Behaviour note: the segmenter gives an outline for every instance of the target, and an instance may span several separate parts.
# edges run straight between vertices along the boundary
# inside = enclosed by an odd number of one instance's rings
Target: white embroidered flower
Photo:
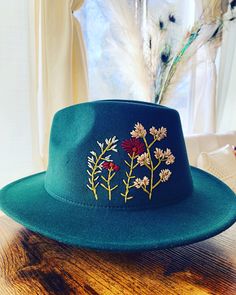
[[[158,129],[156,129],[153,125],[149,130],[150,134],[154,136],[153,137],[159,141],[160,141],[165,137],[167,137],[167,129],[163,127],[162,127]]]
[[[156,159],[159,159],[164,157],[164,154],[162,149],[156,148],[154,152],[154,155]]]
[[[135,138],[145,137],[147,133],[144,127],[141,123],[137,122],[134,127],[134,130],[130,132],[131,136]]]
[[[157,135],[158,131],[153,125],[149,130],[150,134],[154,136],[155,138]]]
[[[167,148],[164,152],[164,157],[166,157],[166,158],[170,156],[172,154],[171,150]]]
[[[160,173],[159,174],[161,182],[165,182],[168,181],[168,180],[172,173],[169,169],[162,169]]]
[[[149,185],[149,178],[145,176],[144,176],[142,181],[142,185],[145,187]]]
[[[167,159],[165,163],[167,164],[165,165],[169,165],[174,163],[175,159],[174,155],[171,154]]]
[[[146,153],[144,153],[137,158],[137,162],[141,165],[140,166],[148,165],[150,164],[150,160],[148,154],[149,153],[144,152]]]
[[[134,185],[137,189],[141,188],[141,187],[143,183],[143,182],[140,178],[136,178],[134,182]]]
[[[167,137],[167,129],[163,127],[162,127],[158,129],[157,132],[157,133],[155,137],[156,137],[158,141],[160,141],[164,138]]]

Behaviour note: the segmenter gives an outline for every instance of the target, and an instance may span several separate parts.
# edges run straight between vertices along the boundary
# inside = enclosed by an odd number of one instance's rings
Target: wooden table
[[[26,229],[5,216],[0,216],[0,295],[57,294],[67,295],[72,294],[88,294],[92,295],[101,294],[130,294],[134,295],[173,294],[201,295],[205,294],[236,295],[236,224],[222,234],[208,240],[188,246],[172,249],[138,253],[109,253],[80,249],[65,245],[41,236]]]

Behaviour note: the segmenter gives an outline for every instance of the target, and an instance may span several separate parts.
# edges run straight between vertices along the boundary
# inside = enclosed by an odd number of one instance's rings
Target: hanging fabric
[[[34,6],[35,12],[35,55],[36,63],[35,67],[36,73],[37,109],[38,109],[39,133],[40,151],[42,156],[45,168],[46,168],[48,156],[47,155],[49,136],[49,132],[53,116],[57,110],[67,106],[86,101],[88,98],[88,84],[87,73],[86,54],[81,29],[78,20],[74,17],[73,12],[79,9],[83,3],[83,0],[35,0]]]

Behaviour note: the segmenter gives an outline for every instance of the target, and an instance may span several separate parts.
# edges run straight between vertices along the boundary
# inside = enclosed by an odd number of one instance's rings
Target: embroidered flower
[[[164,157],[168,157],[172,154],[171,150],[167,148],[164,152]]]
[[[111,169],[113,171],[117,171],[121,168],[113,162],[104,162],[102,165],[103,168],[108,170]]]
[[[144,152],[146,153],[144,153],[137,158],[137,162],[141,165],[139,166],[150,165],[150,160],[148,154],[149,153]]]
[[[149,181],[148,177],[144,176],[142,182],[143,186],[145,186],[145,187],[149,185]]]
[[[156,148],[154,152],[154,155],[156,159],[159,159],[164,157],[164,154],[162,149]]]
[[[167,129],[163,127],[162,127],[158,129],[154,128],[156,127],[151,127],[149,130],[150,134],[159,141],[160,141],[164,138],[167,137]]]
[[[134,125],[134,129],[130,132],[131,136],[129,139],[124,140],[120,145],[127,154],[124,160],[125,166],[124,177],[122,180],[122,190],[120,194],[124,199],[125,203],[131,200],[136,196],[133,193],[132,188],[141,189],[144,193],[148,195],[148,199],[152,200],[153,191],[160,185],[165,182],[167,182],[172,174],[171,170],[162,168],[165,165],[170,165],[175,162],[175,158],[170,148],[163,149],[158,146],[158,142],[167,137],[167,129],[164,127],[157,128],[153,126],[149,129],[149,134],[147,137],[147,132],[143,125],[139,121]],[[104,142],[97,141],[100,150],[91,150],[88,159],[88,167],[87,172],[89,176],[87,186],[89,190],[91,190],[96,200],[98,200],[98,186],[103,188],[107,192],[108,200],[112,201],[112,192],[116,189],[121,187],[121,185],[116,183],[116,172],[121,168],[112,160],[112,152],[118,152],[117,143],[118,139],[114,136],[110,138],[105,138]],[[147,176],[139,175],[139,170],[142,170],[141,166],[144,166]],[[136,168],[138,173],[137,177]]]
[[[134,186],[138,189],[142,187],[142,186],[146,188],[149,184],[149,178],[145,176],[144,175],[143,179],[139,178],[136,178],[134,182]]]
[[[155,137],[156,136],[158,131],[157,130],[153,125],[149,130],[150,134],[154,136]]]
[[[137,122],[134,127],[134,130],[130,132],[131,136],[135,138],[145,137],[147,133],[144,127],[141,123]]]
[[[135,138],[131,138],[131,139],[124,140],[121,145],[124,150],[129,154],[132,156],[132,155],[136,156],[142,154],[144,151],[145,150],[144,145],[140,140]]]
[[[167,164],[165,165],[169,165],[174,163],[175,159],[174,155],[171,154],[167,159],[165,163]]]
[[[159,174],[161,182],[165,182],[168,181],[168,180],[170,177],[172,173],[169,169],[162,169],[160,173]]]
[[[134,186],[138,189],[142,187],[142,179],[138,178],[136,178],[134,182]]]

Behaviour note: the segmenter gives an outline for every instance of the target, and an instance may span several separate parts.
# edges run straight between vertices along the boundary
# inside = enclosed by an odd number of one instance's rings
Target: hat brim
[[[53,239],[68,244],[95,249],[115,251],[136,251],[167,248],[184,245],[207,239],[223,231],[232,225],[236,220],[236,195],[223,183],[209,174],[199,169],[191,167],[194,184],[194,191],[189,197],[176,204],[155,209],[143,210],[125,210],[89,207],[84,207],[60,201],[48,194],[44,187],[44,173],[36,174],[19,180],[8,185],[0,191],[0,208],[13,219],[27,228]]]

